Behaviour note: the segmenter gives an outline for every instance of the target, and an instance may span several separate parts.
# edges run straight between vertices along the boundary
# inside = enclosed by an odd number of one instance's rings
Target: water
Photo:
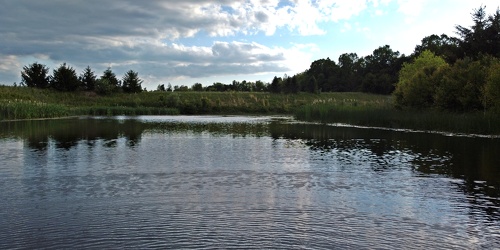
[[[88,118],[0,123],[0,249],[59,249],[76,248],[99,249],[149,248],[174,249],[198,248],[215,249],[225,248],[320,249],[492,249],[500,247],[500,139],[461,137],[298,123],[286,118],[260,117],[140,117]]]

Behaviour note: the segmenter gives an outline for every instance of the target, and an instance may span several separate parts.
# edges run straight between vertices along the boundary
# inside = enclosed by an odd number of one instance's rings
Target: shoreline
[[[457,134],[472,134],[496,136],[500,135],[500,114],[478,112],[456,113],[432,110],[398,110],[393,106],[393,96],[368,94],[356,92],[332,92],[316,94],[307,93],[287,94],[276,94],[265,92],[146,92],[135,94],[118,93],[106,96],[90,95],[83,92],[60,92],[44,89],[36,89],[24,87],[11,87],[1,86],[0,91],[0,122],[14,122],[19,121],[64,119],[88,116],[116,116],[163,115],[207,115],[228,116],[232,115],[253,116],[267,116],[271,115],[292,116],[298,121],[319,122],[326,124],[348,124],[354,126],[359,126],[426,131],[440,131]]]

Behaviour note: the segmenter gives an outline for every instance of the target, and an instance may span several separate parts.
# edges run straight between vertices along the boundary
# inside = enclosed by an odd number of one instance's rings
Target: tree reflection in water
[[[59,149],[70,150],[82,143],[90,147],[101,145],[105,148],[117,147],[118,141],[124,141],[127,147],[134,148],[140,145],[144,133],[171,133],[175,132],[194,133],[208,133],[214,135],[230,135],[242,137],[251,136],[268,136],[275,140],[289,140],[293,142],[299,141],[309,148],[312,153],[322,154],[326,157],[337,157],[339,162],[358,160],[359,152],[368,152],[369,157],[362,160],[361,164],[369,164],[372,170],[381,173],[399,168],[402,162],[407,162],[416,175],[424,177],[441,176],[456,179],[455,185],[469,197],[468,202],[485,211],[491,218],[500,219],[500,169],[500,157],[496,157],[500,149],[500,139],[448,136],[429,133],[400,132],[384,130],[338,127],[325,125],[296,123],[285,120],[271,120],[263,122],[234,122],[230,123],[167,121],[145,121],[140,119],[123,117],[125,118],[87,118],[6,122],[0,122],[0,138],[15,137],[23,139],[29,149],[36,151],[43,155],[52,145]]]

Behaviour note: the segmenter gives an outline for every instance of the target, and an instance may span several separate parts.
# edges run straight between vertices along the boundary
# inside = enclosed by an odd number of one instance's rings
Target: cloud
[[[21,63],[18,57],[13,55],[1,55],[0,53],[0,75],[2,75],[4,79],[0,79],[0,84],[5,84],[9,83],[9,84],[18,80],[14,80],[20,75],[19,71],[20,72],[22,68]]]
[[[332,12],[327,9],[334,6],[333,1],[291,1],[269,0],[210,1],[206,0],[160,1],[108,0],[67,1],[53,0],[38,1],[28,0],[4,1],[0,14],[0,38],[2,61],[0,71],[19,70],[19,60],[44,56],[43,60],[53,62],[52,68],[63,62],[82,67],[89,65],[95,68],[112,66],[118,69],[128,66],[133,67],[161,69],[157,72],[147,72],[152,78],[230,74],[260,73],[289,70],[286,53],[297,55],[299,47],[282,48],[269,47],[253,42],[246,43],[236,42],[218,42],[216,38],[258,34],[273,35],[278,29],[285,28],[300,35],[324,34],[317,24],[330,19]],[[201,34],[215,38],[212,46],[192,46],[183,45],[183,39]],[[14,57],[18,63],[11,63]]]
[[[67,1],[55,0],[16,0],[3,2],[0,11],[0,60],[0,72],[14,70],[18,76],[20,62],[43,55],[43,61],[51,62],[56,66],[64,61],[79,68],[89,65],[99,70],[110,65],[118,71],[132,68],[150,79],[267,73],[297,70],[306,63],[310,63],[311,54],[319,51],[319,47],[298,46],[287,41],[279,45],[267,45],[262,38],[259,43],[250,40],[258,36],[270,36],[287,32],[293,36],[325,35],[328,29],[324,29],[324,23],[347,21],[372,6],[377,7],[388,5],[391,0],[227,0],[214,1],[202,0],[164,1],[106,0]],[[401,5],[400,11],[405,13],[417,7],[406,0],[393,0]],[[186,39],[200,37],[209,41],[189,44]],[[341,28],[347,31],[355,28],[347,22]],[[241,36],[249,37],[250,42],[242,42]]]

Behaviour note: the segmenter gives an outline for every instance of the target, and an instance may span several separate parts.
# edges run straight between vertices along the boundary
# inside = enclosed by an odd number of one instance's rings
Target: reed
[[[0,101],[0,120],[11,120],[24,119],[47,118],[51,118],[67,116],[70,114],[68,108],[62,105],[54,104],[50,104],[34,101],[24,101],[22,100],[8,101],[2,100],[4,101]]]
[[[94,107],[84,107],[74,108],[71,110],[72,114],[77,115],[102,116],[114,116],[125,115],[129,116],[142,115],[176,115],[180,114],[178,109],[172,108],[166,108],[144,107],[133,107],[115,106],[105,107],[98,106]]]
[[[105,96],[101,96],[91,92],[59,92],[51,90],[17,87],[0,86],[0,100],[15,102],[30,101],[56,105],[67,108],[70,115],[103,115],[128,114],[132,115],[149,114],[276,114],[293,114],[297,108],[310,103],[357,102],[361,105],[365,103],[372,103],[376,102],[387,103],[391,97],[358,93],[325,93],[319,94],[302,93],[290,95],[255,92],[147,92],[132,94],[118,93]]]
[[[363,126],[392,128],[397,129],[407,129],[429,131],[443,131],[457,133],[495,135],[500,135],[500,116],[492,113],[474,112],[476,113],[454,113],[434,111],[404,110],[397,110],[393,108],[386,107],[368,106],[363,107],[355,106],[342,106],[327,104],[319,105],[306,105],[298,109],[295,115],[296,120],[311,121],[326,123],[342,123]]]

